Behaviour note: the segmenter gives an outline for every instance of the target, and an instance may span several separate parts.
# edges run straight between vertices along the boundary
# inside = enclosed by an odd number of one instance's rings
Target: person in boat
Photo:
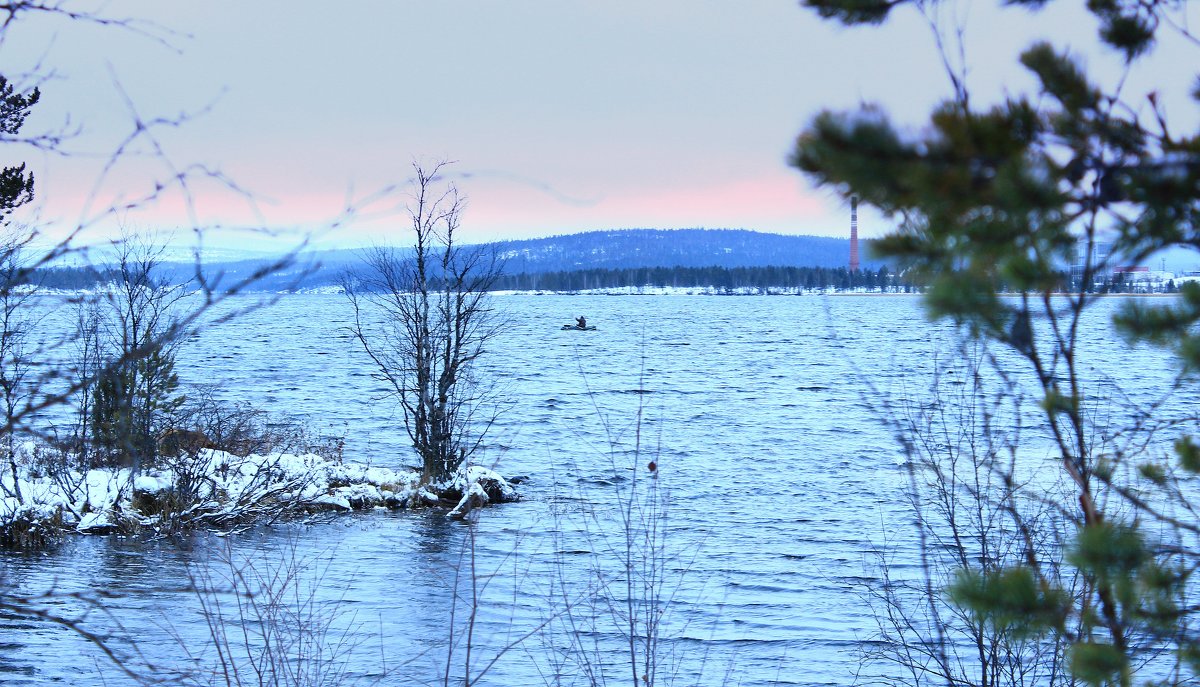
[[[582,315],[576,318],[577,324],[577,329],[586,329],[586,318]]]

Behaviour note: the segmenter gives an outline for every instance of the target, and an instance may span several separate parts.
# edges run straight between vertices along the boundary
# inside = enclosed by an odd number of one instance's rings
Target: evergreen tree
[[[40,91],[36,88],[27,93],[18,93],[8,79],[0,74],[0,142],[17,137],[31,109],[40,100]],[[4,220],[17,208],[31,201],[34,193],[34,178],[32,172],[27,172],[25,163],[14,166],[6,166],[0,170],[0,221]]]
[[[23,164],[0,168],[0,402],[4,417],[0,432],[0,451],[12,480],[12,490],[4,489],[0,494],[14,496],[18,502],[23,501],[14,450],[14,432],[22,404],[29,399],[25,381],[34,363],[29,354],[33,323],[25,306],[28,294],[19,293],[18,288],[28,282],[29,268],[24,251],[32,237],[24,229],[14,226],[10,218],[13,210],[33,200],[34,178]],[[25,94],[16,92],[8,80],[0,75],[0,139],[17,136],[30,110],[37,102],[40,95],[37,89]]]
[[[177,395],[178,380],[174,370],[177,349],[181,342],[179,336],[181,301],[186,297],[182,286],[172,284],[156,273],[164,247],[149,239],[128,235],[113,243],[117,258],[109,271],[117,277],[113,284],[114,295],[108,300],[107,312],[95,311],[93,315],[101,321],[92,324],[100,334],[103,357],[109,361],[92,388],[91,428],[93,444],[108,462],[132,466],[135,470],[154,461],[156,439],[184,399]]]
[[[1078,337],[1080,320],[1095,301],[1087,291],[1061,296],[1062,268],[1083,254],[1081,283],[1090,285],[1120,265],[1136,264],[1172,244],[1200,247],[1200,133],[1172,131],[1161,93],[1128,94],[1123,74],[1107,83],[1095,80],[1065,49],[1042,41],[1023,51],[1018,60],[1038,81],[1038,94],[1010,94],[1005,101],[985,108],[975,107],[963,71],[948,68],[953,94],[933,112],[922,135],[903,135],[881,108],[820,113],[798,139],[791,161],[816,181],[903,219],[900,228],[875,245],[878,251],[906,266],[905,282],[918,275],[931,314],[958,322],[970,333],[1009,348],[1023,362],[1019,370],[1032,379],[1039,396],[1044,430],[1054,438],[1058,467],[1073,493],[1065,500],[1070,532],[1038,532],[1012,510],[1008,525],[1028,534],[1025,562],[966,571],[948,588],[964,614],[993,629],[1020,627],[1025,636],[1054,636],[1065,648],[1063,658],[1076,681],[1086,684],[1132,684],[1145,661],[1160,662],[1154,678],[1172,684],[1194,681],[1200,665],[1190,573],[1200,562],[1200,552],[1190,534],[1200,531],[1187,492],[1150,450],[1107,451],[1087,410],[1107,401],[1088,394]],[[1164,32],[1185,32],[1187,3],[1098,0],[1085,5],[1099,24],[1098,40],[1135,70]],[[1117,323],[1127,333],[1173,347],[1190,367],[1200,366],[1200,286],[1185,284],[1177,307],[1127,305]],[[916,0],[805,0],[820,15],[849,24],[877,24],[904,6],[937,11]],[[1175,444],[1182,474],[1200,473],[1200,446],[1185,437]],[[1062,536],[1069,554],[1060,567],[1031,542],[1035,536]],[[1047,2],[1018,0],[1017,4],[1035,11]],[[1108,288],[1118,292],[1126,287],[1119,272]],[[1010,468],[996,462],[991,469],[1011,477]],[[1062,496],[1046,493],[1040,498],[1062,504]],[[1139,421],[1126,429],[1131,433],[1145,428]],[[1145,481],[1122,478],[1130,471]]]
[[[98,449],[121,462],[133,460],[135,464],[155,457],[156,439],[165,428],[164,422],[178,410],[186,398],[178,394],[179,382],[174,370],[175,358],[173,351],[166,351],[160,348],[140,358],[115,365],[104,373],[96,383],[93,393],[93,438]]]

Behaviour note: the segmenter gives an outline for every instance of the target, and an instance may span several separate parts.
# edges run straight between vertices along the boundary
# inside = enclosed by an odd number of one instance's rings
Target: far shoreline
[[[497,291],[488,293],[494,296],[633,296],[651,297],[674,296],[725,297],[782,296],[873,297],[920,297],[926,295],[922,292],[836,291],[748,291],[720,292],[691,290],[667,291],[661,290],[627,291],[619,289],[596,289],[575,291]],[[1179,297],[1179,292],[1171,293],[1096,293],[1087,294],[1094,298],[1170,298]],[[1054,292],[1051,296],[1058,297],[1079,296],[1080,292]],[[998,292],[997,295],[1004,297],[1020,297],[1022,292]],[[304,295],[300,291],[296,295]]]
[[[541,290],[504,290],[490,291],[487,295],[500,297],[521,296],[562,296],[663,297],[831,297],[921,297],[925,293],[918,291],[796,290],[783,287],[745,287],[729,290],[719,287],[617,287],[595,289],[563,291]],[[238,295],[263,297],[304,296],[343,296],[345,291],[339,286],[326,286],[280,291],[245,291]],[[38,290],[30,294],[41,297],[76,297],[96,294],[102,290],[92,289],[67,290],[47,288]],[[1089,293],[1092,298],[1176,298],[1181,294],[1177,291],[1169,293]],[[1078,296],[1080,292],[1053,292],[1052,297]],[[997,292],[1002,297],[1020,297],[1022,292]]]

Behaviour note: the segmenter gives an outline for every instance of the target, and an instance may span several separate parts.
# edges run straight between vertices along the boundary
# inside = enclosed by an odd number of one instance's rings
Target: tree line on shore
[[[914,292],[920,286],[905,276],[896,274],[887,267],[851,271],[845,268],[772,266],[750,267],[675,267],[606,268],[514,273],[500,270],[488,289],[494,291],[526,291],[575,292],[588,290],[639,287],[728,290],[756,289],[762,291],[777,289],[796,292],[802,291],[857,290],[888,292]],[[76,291],[103,288],[120,281],[120,274],[111,267],[86,265],[46,267],[31,271],[25,278],[26,283],[45,289]],[[364,255],[364,264],[350,267],[340,274],[315,275],[306,282],[307,286],[331,286],[353,281],[369,283],[371,279],[360,276],[369,273],[370,255]],[[171,273],[182,274],[184,270],[174,269]]]
[[[496,279],[493,289],[511,291],[575,292],[610,289],[692,289],[718,293],[748,292],[763,293],[781,292],[785,293],[862,291],[885,293],[923,293],[928,281],[912,271],[894,272],[885,265],[877,269],[850,270],[846,268],[767,266],[727,268],[658,267],[609,269],[602,268],[538,273],[503,274]],[[1093,279],[1089,292],[1102,294],[1139,293],[1178,293],[1179,285],[1174,279],[1161,283],[1140,282],[1118,273]],[[1053,274],[1053,292],[1074,293],[1081,290],[1081,280],[1064,270]],[[1015,293],[1018,289],[1004,280],[996,284],[999,293]]]
[[[681,289],[717,293],[784,293],[862,291],[884,293],[923,293],[927,281],[911,271],[896,272],[885,265],[875,269],[850,270],[846,268],[773,266],[749,267],[681,267],[602,268],[516,273],[502,269],[489,286],[490,291],[508,291],[573,293],[591,290],[620,289]],[[41,267],[21,276],[24,284],[44,290],[79,291],[107,288],[120,282],[120,273],[110,265]],[[1182,282],[1168,280],[1162,283],[1138,282],[1121,273],[1093,278],[1091,292],[1100,294],[1143,293],[1177,293]],[[338,286],[349,280],[369,284],[370,279],[357,279],[363,266],[354,266],[339,274],[315,275],[304,282],[306,286]],[[1064,270],[1053,274],[1054,292],[1073,293],[1080,290],[1080,279]],[[1015,292],[1006,281],[1000,281],[996,285],[1001,293]],[[187,272],[177,267],[170,270],[173,275]],[[371,256],[364,256],[365,265]]]
[[[886,267],[853,271],[843,268],[765,266],[760,267],[683,267],[607,268],[537,273],[504,274],[497,279],[494,288],[498,290],[572,292],[596,289],[641,288],[713,289],[718,292],[750,289],[764,291],[777,289],[791,292],[839,290],[896,291],[910,292],[916,287],[905,278],[899,278]]]

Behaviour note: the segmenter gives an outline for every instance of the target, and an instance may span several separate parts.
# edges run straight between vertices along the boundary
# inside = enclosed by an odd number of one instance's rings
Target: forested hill
[[[589,272],[595,273],[658,268],[690,270],[715,268],[719,271],[772,267],[838,269],[848,265],[849,239],[808,236],[790,236],[742,230],[712,229],[686,229],[672,230],[630,229],[592,232],[488,244],[505,262],[504,273],[510,277]],[[287,291],[339,285],[346,274],[354,272],[362,262],[361,250],[335,250],[303,255],[296,266],[259,281],[255,288],[268,291]],[[82,288],[104,280],[103,269],[79,268],[55,268],[39,271],[43,285],[56,288]],[[220,283],[229,285],[258,272],[269,261],[262,259],[207,263],[206,273],[221,276]],[[194,277],[194,264],[163,263],[160,274],[172,281],[186,281]],[[863,270],[878,270],[884,263],[869,259],[868,241],[860,245]]]
[[[609,231],[597,231],[535,239],[494,243],[500,255],[506,259],[506,272],[512,274],[586,270],[667,267],[711,267],[734,268],[775,266],[784,267],[816,267],[833,268],[846,266],[849,254],[849,239],[808,236],[791,236],[742,230],[718,229],[682,229],[674,230],[629,229]],[[868,259],[868,248],[865,241],[861,247],[862,267],[877,269],[882,263]]]

